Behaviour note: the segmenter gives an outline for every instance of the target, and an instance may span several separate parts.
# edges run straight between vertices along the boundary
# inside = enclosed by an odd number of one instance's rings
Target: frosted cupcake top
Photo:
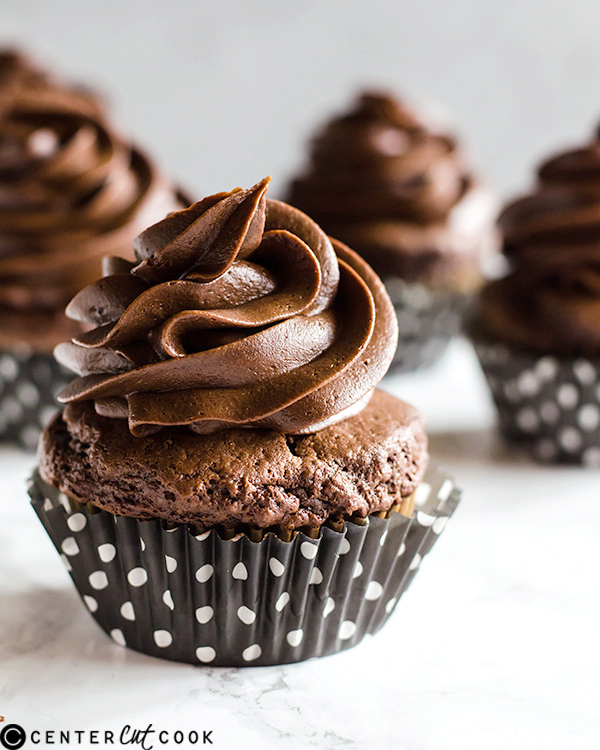
[[[7,52],[0,56],[0,309],[8,321],[11,314],[59,313],[76,291],[99,276],[102,255],[130,253],[131,242],[142,229],[182,204],[170,186],[157,172],[149,158],[120,137],[108,123],[102,102],[89,92],[58,82],[19,54]]]
[[[134,243],[137,262],[108,261],[105,278],[79,292],[67,309],[69,315],[94,328],[56,349],[57,358],[80,375],[60,395],[61,402],[93,401],[99,415],[128,420],[131,433],[143,436],[167,426],[185,426],[200,434],[234,426],[270,428],[288,434],[311,433],[361,411],[389,366],[396,344],[397,324],[391,303],[374,271],[351,250],[331,240],[310,218],[290,206],[266,198],[268,178],[249,189],[216,194],[170,216],[142,233]]]
[[[410,281],[421,281],[436,286],[468,287],[479,281],[479,258],[491,245],[493,202],[467,165],[455,137],[432,128],[406,103],[387,94],[367,92],[359,96],[349,111],[333,119],[314,136],[308,167],[292,184],[288,196],[289,202],[307,212],[330,234],[346,242],[369,262],[382,277],[397,275]]]
[[[597,136],[586,146],[561,153],[542,163],[537,172],[537,181],[531,193],[508,204],[500,216],[499,222],[504,241],[503,250],[512,268],[508,276],[489,285],[482,294],[480,306],[482,321],[488,333],[524,348],[554,352],[596,354],[600,353],[600,141]]]

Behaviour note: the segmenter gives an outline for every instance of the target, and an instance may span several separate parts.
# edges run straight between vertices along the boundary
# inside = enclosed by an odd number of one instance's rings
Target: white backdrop
[[[532,164],[550,149],[581,140],[591,132],[600,113],[600,3],[590,0],[353,0],[210,0],[106,0],[96,3],[67,0],[0,0],[0,41],[25,43],[64,73],[98,85],[110,95],[121,123],[159,156],[167,168],[198,194],[249,184],[268,173],[275,175],[274,189],[281,190],[287,175],[301,163],[305,139],[318,121],[344,104],[358,84],[389,85],[417,100],[439,103],[468,141],[473,157],[504,196],[527,185]]]
[[[267,750],[319,748],[414,750],[501,750],[540,747],[557,750],[599,747],[597,694],[600,618],[598,584],[583,573],[598,570],[599,472],[537,466],[502,446],[492,430],[492,404],[468,344],[457,341],[442,362],[430,371],[388,379],[384,385],[426,412],[432,454],[453,472],[466,492],[462,506],[388,626],[375,638],[347,654],[305,664],[261,670],[200,670],[147,658],[120,648],[102,635],[77,600],[59,560],[26,502],[25,479],[35,458],[0,451],[0,590],[0,711],[28,729],[108,729],[124,725],[215,729],[215,746]],[[468,139],[474,156],[504,195],[528,183],[530,165],[549,149],[584,137],[600,114],[600,4],[595,0],[418,0],[411,2],[372,0],[260,0],[144,0],[0,0],[0,39],[26,42],[66,74],[99,84],[110,94],[123,125],[161,156],[165,166],[198,194],[250,183],[271,171],[278,187],[301,160],[303,141],[318,120],[342,104],[360,82],[385,83],[425,101],[439,101]]]

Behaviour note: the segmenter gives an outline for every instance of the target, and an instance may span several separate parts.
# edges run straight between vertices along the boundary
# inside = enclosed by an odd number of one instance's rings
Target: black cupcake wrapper
[[[431,290],[419,284],[410,284],[398,278],[387,278],[384,283],[395,308],[399,326],[398,346],[389,370],[390,374],[417,370],[432,365],[441,358],[452,338],[460,333],[464,315],[468,305],[469,297],[463,294]]]
[[[74,376],[57,363],[51,354],[0,351],[0,441],[15,444],[27,450],[35,450],[41,432],[58,408],[56,396]]]
[[[572,463],[600,467],[600,360],[581,357],[560,357],[524,352],[501,343],[474,339],[474,345],[498,411],[500,429],[507,439],[524,447],[538,460],[548,463]]]
[[[244,533],[225,541],[214,530],[195,536],[185,527],[169,529],[158,520],[141,521],[100,511],[89,513],[86,505],[74,510],[68,498],[34,474],[30,490],[33,506],[65,564],[82,599],[100,626],[118,643],[153,656],[200,665],[227,666],[271,665],[294,662],[338,652],[357,644],[367,634],[375,633],[384,625],[461,498],[451,478],[431,467],[417,492],[415,513],[411,519],[394,512],[388,520],[370,516],[362,526],[348,521],[341,532],[324,527],[316,540],[300,532],[288,543],[269,532],[260,542],[252,542]]]

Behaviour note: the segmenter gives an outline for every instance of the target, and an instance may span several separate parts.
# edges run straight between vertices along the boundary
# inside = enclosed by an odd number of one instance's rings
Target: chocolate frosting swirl
[[[309,214],[333,236],[339,237],[367,259],[382,276],[398,275],[410,281],[422,281],[433,285],[468,286],[479,277],[477,257],[490,245],[493,206],[489,196],[466,167],[454,138],[431,130],[403,103],[386,94],[363,93],[349,112],[330,121],[313,140],[308,171],[291,184],[287,200]]]
[[[120,138],[108,124],[101,103],[87,92],[52,81],[49,76],[15,53],[4,53],[0,58],[0,309],[8,318],[9,313],[59,313],[77,290],[100,275],[101,257],[107,254],[131,254],[131,242],[143,228],[182,206],[182,202],[144,154]]]
[[[397,333],[394,311],[379,279],[363,260],[341,243],[334,242],[306,215],[283,203],[266,199],[268,177],[250,189],[215,194],[143,231],[134,244],[138,264],[109,259],[106,277],[80,292],[68,306],[68,315],[96,328],[56,348],[57,359],[80,375],[58,397],[64,403],[93,400],[99,415],[128,419],[131,433],[143,436],[166,426],[182,425],[202,434],[233,426],[264,427],[291,434],[309,433],[360,411],[387,370],[395,348]]]
[[[489,285],[482,294],[481,309],[484,325],[489,333],[522,347],[558,352],[600,353],[600,134],[589,145],[559,154],[542,163],[537,172],[537,183],[531,194],[518,199],[506,206],[499,219],[506,256],[512,266],[512,271],[508,276]]]
[[[61,111],[70,110],[98,117],[104,116],[104,102],[93,92],[80,85],[65,84],[20,51],[11,49],[2,49],[0,53],[0,110],[41,104],[45,107],[52,107]]]

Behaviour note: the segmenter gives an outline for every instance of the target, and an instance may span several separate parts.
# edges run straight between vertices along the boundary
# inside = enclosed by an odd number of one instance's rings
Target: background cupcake
[[[382,626],[456,506],[459,496],[450,479],[428,467],[427,442],[422,417],[416,409],[376,389],[393,356],[397,331],[393,307],[379,279],[364,261],[341,243],[333,244],[314,222],[291,206],[266,199],[267,179],[252,188],[213,195],[151,227],[135,241],[137,264],[119,260],[108,265],[109,275],[74,297],[68,313],[95,328],[56,348],[59,359],[79,374],[59,398],[68,404],[45,431],[40,453],[40,473],[34,479],[31,498],[57,549],[63,554],[78,590],[99,624],[118,642],[151,654],[198,664],[232,665],[285,663],[333,653],[353,645]]]
[[[543,163],[538,169],[537,182],[532,192],[508,205],[500,216],[504,252],[512,270],[507,276],[491,283],[482,291],[474,331],[479,356],[499,411],[501,429],[510,438],[523,442],[539,459],[600,465],[600,143],[596,138],[589,145],[562,153]]]
[[[410,370],[430,363],[441,355],[450,337],[458,331],[465,300],[480,285],[482,259],[494,246],[493,214],[494,204],[490,195],[465,164],[454,137],[434,131],[405,103],[385,94],[363,93],[350,111],[332,120],[313,139],[309,166],[304,173],[292,182],[288,195],[289,202],[311,215],[330,235],[342,240],[363,256],[383,279],[397,311],[400,329],[398,350],[392,367],[399,370]]]
[[[145,226],[164,217],[166,213],[181,206],[181,201],[143,153],[124,141],[107,122],[102,103],[88,91],[58,82],[23,56],[10,51],[0,55],[0,320],[0,439],[14,440],[31,448],[35,444],[40,426],[54,405],[54,394],[65,378],[51,356],[53,346],[77,332],[78,328],[64,316],[64,306],[76,290],[99,277],[103,254],[131,255],[131,241]]]
[[[75,112],[88,114],[92,116],[103,116],[105,109],[104,103],[97,93],[77,84],[66,84],[25,54],[17,49],[0,49],[0,108],[12,109],[18,104],[25,106],[42,103],[62,111],[71,109]]]

